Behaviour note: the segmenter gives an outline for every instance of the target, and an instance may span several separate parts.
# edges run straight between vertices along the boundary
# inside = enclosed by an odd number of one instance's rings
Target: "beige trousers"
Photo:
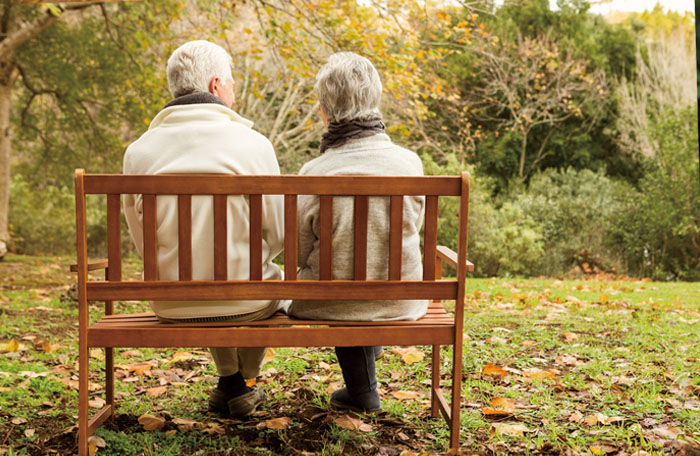
[[[260,368],[268,347],[244,347],[240,348],[230,347],[211,347],[210,351],[217,367],[218,376],[228,376],[240,371],[241,375],[246,379],[256,378],[260,373]],[[246,314],[233,316],[229,318],[222,319],[218,316],[215,321],[227,321],[236,322],[254,321],[266,319],[270,317],[279,310],[285,308],[289,305],[290,301],[282,301],[274,300],[268,306],[258,311]],[[191,318],[186,322],[207,321],[212,320],[209,318]],[[159,317],[161,321],[173,323],[181,322],[184,320],[170,319],[166,319]]]

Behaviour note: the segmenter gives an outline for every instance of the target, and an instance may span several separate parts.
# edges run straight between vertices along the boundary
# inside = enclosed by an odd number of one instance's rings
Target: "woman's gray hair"
[[[185,43],[175,50],[168,60],[166,69],[170,93],[175,98],[195,92],[208,92],[211,79],[217,77],[224,83],[231,77],[232,57],[220,46],[205,40],[198,40]]]
[[[355,120],[380,120],[382,116],[379,107],[382,90],[382,86],[378,72],[368,59],[351,52],[341,52],[331,55],[327,63],[317,72],[314,89],[319,100],[320,105],[329,121],[340,122]]]

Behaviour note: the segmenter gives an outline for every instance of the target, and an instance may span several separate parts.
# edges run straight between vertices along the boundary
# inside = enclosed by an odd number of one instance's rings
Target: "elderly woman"
[[[327,64],[317,73],[315,89],[321,108],[320,114],[327,130],[323,135],[320,150],[322,155],[304,165],[300,175],[338,175],[349,174],[418,176],[423,174],[421,161],[415,153],[393,144],[386,132],[379,107],[382,85],[377,71],[369,60],[351,52],[332,54]],[[404,300],[363,302],[341,301],[294,301],[287,312],[292,316],[308,319],[371,321],[414,320],[424,315],[427,309],[427,301]],[[331,405],[363,412],[381,410],[375,374],[375,359],[381,351],[381,347],[336,347],[336,352],[346,386],[331,395]],[[367,253],[367,280],[379,280],[388,278],[389,222],[389,198],[369,198]],[[299,279],[319,279],[319,197],[305,196],[299,198]],[[354,234],[352,197],[336,197],[334,201],[333,220],[333,279],[353,279],[353,244]],[[422,270],[419,235],[424,213],[424,197],[405,197],[403,227],[402,278],[421,280]]]

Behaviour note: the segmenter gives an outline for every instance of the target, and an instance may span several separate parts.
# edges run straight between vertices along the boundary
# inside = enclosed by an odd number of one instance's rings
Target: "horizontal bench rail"
[[[458,281],[347,281],[343,280],[323,281],[279,281],[275,280],[254,282],[250,281],[163,281],[136,282],[92,281],[87,283],[87,301],[122,300],[145,300],[168,301],[259,299],[343,300],[414,299],[454,299],[457,294]]]
[[[90,174],[84,176],[85,194],[156,194],[160,195],[199,194],[208,195],[219,194],[234,195],[257,194],[268,194],[330,195],[334,196],[351,195],[422,195],[459,196],[461,181],[460,177],[430,176],[426,177],[382,176],[306,176],[284,175],[279,176],[221,175],[204,175],[188,174],[185,180],[178,174],[148,175],[122,175]]]

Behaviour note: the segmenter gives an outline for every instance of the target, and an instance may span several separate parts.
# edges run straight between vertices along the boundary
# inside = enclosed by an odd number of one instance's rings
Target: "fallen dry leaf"
[[[503,410],[503,411],[512,412],[516,409],[515,400],[503,397],[497,397],[492,399],[492,405],[494,409]]]
[[[265,421],[265,427],[269,429],[284,429],[288,427],[293,422],[291,418],[287,417],[278,417],[280,418],[269,419]]]
[[[190,430],[196,426],[202,426],[202,423],[199,422],[195,420],[180,418],[176,418],[171,421],[182,431],[185,431]]]
[[[524,432],[533,432],[522,424],[518,423],[514,424],[504,423],[492,423],[493,428],[497,434],[512,436],[524,436]]]
[[[160,430],[164,427],[165,423],[165,419],[161,417],[150,414],[145,414],[138,417],[138,422],[143,426],[145,430],[149,431],[154,430]]]
[[[214,434],[223,435],[226,433],[224,427],[217,423],[209,422],[211,423],[206,423],[202,429],[202,432],[205,433],[212,435]]]
[[[182,351],[176,351],[171,358],[170,362],[185,361],[186,361],[192,358],[193,358],[193,356],[190,352]]]
[[[576,333],[568,332],[564,334],[564,337],[566,341],[570,342],[578,339],[579,336]]]
[[[91,349],[89,354],[90,356],[91,357],[99,359],[103,359],[105,357],[101,348],[94,348],[92,349]]]
[[[402,355],[402,359],[405,363],[410,365],[423,360],[425,356],[425,352],[415,349],[411,349]]]
[[[88,401],[88,405],[92,408],[102,408],[106,403],[106,401],[101,397],[98,396]]]
[[[3,349],[4,351],[9,352],[14,352],[19,351],[20,347],[20,346],[19,342],[15,339],[13,338],[7,343]]]
[[[569,416],[568,421],[577,423],[581,421],[583,418],[583,414],[579,411],[575,411]]]
[[[556,376],[555,372],[551,369],[546,370],[542,370],[535,368],[523,370],[523,375],[531,380],[542,380],[548,378],[555,378]]]
[[[482,374],[495,377],[504,378],[508,375],[506,371],[500,367],[490,363],[487,364],[482,367]]]
[[[120,356],[125,357],[139,357],[143,356],[141,352],[137,350],[127,350],[119,353]]]
[[[16,417],[15,419],[14,417],[11,421],[12,424],[19,425],[27,423],[27,421],[25,418],[21,417]]]
[[[167,389],[167,387],[163,386],[161,387],[154,387],[146,389],[146,392],[147,396],[152,397],[157,397],[165,393]]]
[[[25,437],[32,437],[34,434],[35,436],[36,430],[34,429],[25,429],[24,432]]]
[[[272,348],[268,348],[262,362],[263,365],[269,363],[274,360],[275,356],[276,356],[275,352]]]
[[[344,416],[338,417],[334,420],[336,425],[344,429],[351,430],[357,430],[364,424],[362,420],[351,417],[347,415],[342,415]]]
[[[412,391],[396,391],[392,393],[393,397],[399,400],[403,400],[414,399],[420,395],[419,393]]]

